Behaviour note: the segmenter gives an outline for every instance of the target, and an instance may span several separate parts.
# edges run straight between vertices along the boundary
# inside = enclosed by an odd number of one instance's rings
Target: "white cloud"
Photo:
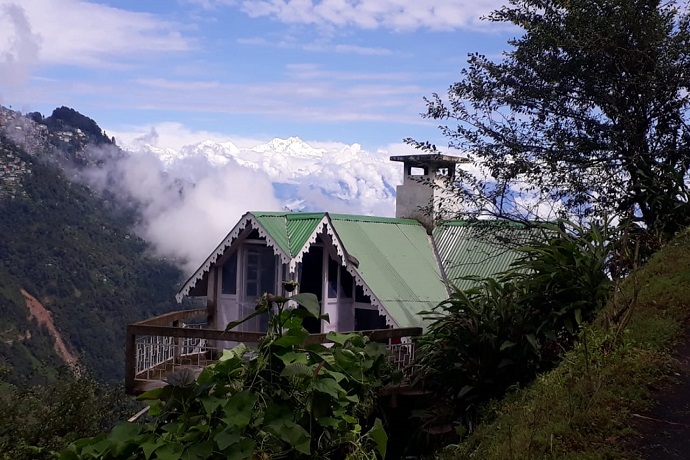
[[[236,39],[237,44],[255,46],[266,46],[290,49],[299,49],[310,52],[325,53],[351,54],[365,56],[385,56],[395,54],[390,48],[365,46],[349,44],[327,42],[323,41],[307,43],[301,43],[290,40],[270,40],[263,37],[246,37]]]
[[[220,143],[231,142],[239,147],[251,147],[266,141],[266,139],[255,139],[204,130],[193,130],[178,122],[169,121],[150,125],[126,127],[120,130],[107,130],[108,134],[114,136],[118,144],[127,148],[135,149],[142,139],[145,143],[164,149],[180,150],[184,146],[195,144],[205,140],[209,140]],[[152,134],[155,134],[150,138],[146,138]]]
[[[137,58],[154,54],[185,51],[191,49],[191,44],[180,32],[182,25],[163,20],[152,14],[128,11],[82,0],[34,0],[28,1],[0,0],[0,15],[4,16],[14,8],[20,8],[24,13],[27,25],[34,34],[40,37],[40,51],[38,57],[42,63],[102,67],[117,67]],[[26,37],[25,28],[18,27],[15,20],[15,27],[0,27],[0,53],[11,51],[11,44]],[[0,21],[0,26],[7,23],[7,17]]]
[[[281,205],[274,196],[270,180],[265,173],[231,163],[221,167],[209,168],[201,165],[204,171],[193,184],[164,172],[164,165],[156,155],[141,151],[126,157],[108,160],[101,168],[91,169],[84,173],[89,184],[99,189],[106,189],[134,199],[141,204],[142,220],[136,231],[149,242],[160,256],[174,259],[187,274],[193,272],[247,210],[279,210]]]
[[[0,74],[0,86],[22,84],[28,79],[32,68],[37,64],[41,43],[40,37],[34,33],[23,8],[14,4],[0,4],[0,30],[6,31],[5,36],[0,32],[0,66],[2,70]]]
[[[418,114],[425,110],[422,95],[430,93],[431,89],[405,80],[405,75],[390,75],[389,79],[382,73],[371,74],[342,72],[338,78],[337,72],[323,72],[316,68],[308,69],[288,68],[285,73],[289,79],[271,81],[239,83],[229,83],[212,80],[191,80],[168,78],[141,78],[128,81],[118,81],[106,84],[88,84],[88,93],[114,94],[118,97],[108,100],[108,107],[119,108],[254,115],[304,122],[331,123],[358,121],[370,121],[424,125],[432,125],[431,121],[422,119]],[[80,91],[87,92],[83,84]]]
[[[342,28],[353,27],[365,29],[385,28],[400,31],[409,31],[421,29],[442,30],[453,30],[461,28],[478,28],[480,18],[505,3],[501,0],[369,0],[365,1],[351,0],[246,0],[241,3],[242,10],[251,17],[269,16],[285,23],[316,25]],[[236,4],[237,2],[222,0],[214,2],[203,0],[207,7],[213,4]]]

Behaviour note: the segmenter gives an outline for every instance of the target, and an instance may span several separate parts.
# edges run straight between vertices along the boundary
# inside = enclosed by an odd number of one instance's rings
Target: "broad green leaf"
[[[153,452],[164,444],[163,438],[156,438],[158,439],[153,439],[142,443],[140,447],[144,453],[146,460],[150,459]]]
[[[301,328],[299,329],[290,329],[286,334],[279,338],[273,341],[272,345],[289,348],[302,344],[304,340],[309,334],[305,329]]]
[[[333,377],[336,381],[336,382],[340,383],[342,380],[346,378],[346,375],[342,373],[334,371],[328,369],[324,369],[322,372],[326,375]]]
[[[387,445],[388,437],[384,427],[380,419],[376,418],[373,426],[366,435],[370,439],[374,442],[377,449],[382,458],[386,458]]]
[[[234,445],[230,452],[227,453],[226,460],[241,460],[249,458],[254,454],[255,448],[255,443],[252,439],[248,438],[242,438],[239,442]]]
[[[359,398],[357,394],[353,394],[351,395],[347,395],[346,398],[347,400],[356,404],[359,403]]]
[[[326,337],[329,341],[343,345],[349,340],[360,335],[356,333],[349,333],[345,334],[331,331],[327,333]]]
[[[249,391],[244,391],[231,396],[224,408],[225,417],[223,417],[223,421],[229,425],[234,426],[238,428],[242,428],[248,425],[252,418],[253,407],[257,400],[257,396]]]
[[[292,421],[294,416],[292,406],[286,402],[278,400],[273,400],[268,405],[264,413],[263,421],[265,425],[280,423],[286,420]]]
[[[197,442],[190,445],[186,448],[182,455],[182,459],[199,460],[212,458],[214,447],[213,441],[208,440],[200,442]]]
[[[302,293],[291,296],[290,299],[298,303],[308,311],[312,317],[317,318],[319,317],[321,310],[320,304],[315,294],[311,293]]]
[[[168,443],[158,448],[155,452],[155,458],[162,460],[180,460],[183,450],[183,446],[178,443]]]
[[[139,400],[152,400],[159,399],[161,396],[165,388],[161,387],[159,388],[155,388],[150,390],[143,393],[136,398]]]
[[[181,423],[173,422],[165,424],[161,428],[162,430],[168,433],[174,433],[178,432],[182,425]]]
[[[243,355],[247,352],[248,348],[244,343],[240,343],[231,349],[224,349],[221,356],[218,360],[220,362],[230,359],[235,358],[239,358],[241,359]]]
[[[311,378],[314,371],[305,364],[297,363],[292,363],[285,366],[280,375],[288,377],[294,377]]]
[[[312,383],[312,388],[317,391],[327,394],[337,399],[344,390],[334,379],[328,378],[320,378]]]
[[[302,352],[287,351],[283,352],[282,350],[275,353],[281,360],[285,365],[292,364],[292,363],[307,364],[308,362],[308,358],[306,354]]]
[[[218,446],[221,451],[225,450],[230,446],[238,442],[243,436],[237,431],[231,428],[227,428],[214,436],[214,440]]]
[[[291,421],[286,420],[279,423],[269,425],[265,428],[277,437],[285,442],[301,453],[308,455],[311,453],[310,448],[311,437],[307,431],[301,426]]]
[[[206,397],[199,398],[207,414],[211,414],[217,409],[225,403],[225,400],[223,399],[212,396],[204,396]]]
[[[109,436],[109,440],[113,442],[122,442],[131,440],[139,434],[141,430],[141,426],[135,423],[124,422],[117,425],[113,428]]]
[[[84,447],[81,452],[82,456],[88,458],[88,456],[92,456],[96,458],[107,458],[107,455],[110,451],[113,445],[112,441],[108,439],[103,439],[94,444]]]
[[[322,426],[326,427],[330,427],[337,428],[339,425],[339,421],[332,417],[324,416],[325,417],[320,417],[316,419],[318,423]]]

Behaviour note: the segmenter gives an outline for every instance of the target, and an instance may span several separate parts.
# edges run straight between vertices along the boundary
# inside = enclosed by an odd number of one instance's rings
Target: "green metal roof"
[[[310,239],[320,232],[322,222],[329,226],[342,250],[358,260],[352,267],[383,308],[399,327],[424,326],[420,312],[432,308],[448,297],[443,275],[452,284],[460,288],[469,288],[473,282],[461,278],[469,276],[487,277],[506,270],[517,257],[517,253],[506,246],[505,239],[524,244],[539,232],[505,222],[473,223],[450,221],[441,223],[433,230],[434,246],[425,228],[417,220],[340,214],[279,212],[251,212],[246,214],[216,250],[178,292],[178,299],[190,292],[204,292],[209,267],[226,248],[240,229],[243,219],[254,219],[263,229],[267,235],[294,264],[299,259],[299,255],[308,249]],[[443,267],[443,274],[438,264],[439,260]]]
[[[358,273],[388,313],[400,327],[423,326],[419,312],[431,309],[448,296],[435,257],[433,247],[424,227],[416,221],[409,219],[374,218],[361,216],[330,215],[331,223],[348,254],[353,255],[359,262],[356,269]]]
[[[507,270],[520,254],[513,249],[526,243],[538,235],[539,230],[525,228],[524,226],[502,221],[491,221],[471,223],[463,221],[446,221],[438,225],[432,232],[439,256],[449,283],[461,289],[471,288],[475,281],[462,279],[469,276],[480,277],[490,277]]]
[[[251,214],[264,228],[285,253],[292,257],[298,254],[314,231],[319,222],[325,217],[325,213],[308,213],[278,212],[252,212]]]

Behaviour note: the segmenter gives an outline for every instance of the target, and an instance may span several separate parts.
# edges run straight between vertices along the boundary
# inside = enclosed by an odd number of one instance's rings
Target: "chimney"
[[[448,206],[452,206],[452,200],[448,200],[449,194],[446,188],[448,184],[454,182],[457,164],[466,163],[470,160],[465,158],[436,154],[423,154],[419,155],[390,156],[390,160],[404,163],[404,175],[403,184],[396,187],[396,218],[415,218],[430,231],[436,222],[448,217],[454,209],[449,209]]]

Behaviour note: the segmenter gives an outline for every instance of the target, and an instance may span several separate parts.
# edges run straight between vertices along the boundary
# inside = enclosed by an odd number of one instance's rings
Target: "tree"
[[[466,151],[488,172],[487,179],[472,179],[465,173],[466,187],[464,196],[485,211],[508,217],[522,212],[518,205],[525,197],[559,204],[563,212],[586,218],[603,214],[629,216],[646,227],[668,234],[690,223],[688,172],[690,165],[690,131],[688,127],[690,72],[690,25],[687,11],[670,2],[663,4],[657,0],[510,0],[509,4],[490,14],[487,20],[515,25],[524,30],[524,36],[508,41],[511,48],[498,63],[481,54],[471,54],[460,81],[450,86],[447,102],[435,94],[427,102],[427,118],[458,122],[455,126],[440,126],[451,147]],[[424,141],[406,140],[420,148],[431,151],[437,148]]]

